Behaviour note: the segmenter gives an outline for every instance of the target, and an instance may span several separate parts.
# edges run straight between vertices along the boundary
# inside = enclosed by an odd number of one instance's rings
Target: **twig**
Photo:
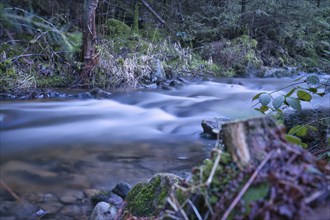
[[[9,186],[2,180],[0,180],[0,185],[5,189],[19,202],[21,202],[22,199],[14,192],[13,192]]]
[[[218,154],[213,166],[209,176],[205,184],[207,185],[205,186],[209,186],[210,185],[212,181],[217,167],[219,163],[221,158],[222,150],[218,149],[216,150]]]
[[[44,56],[44,54],[24,54],[17,56],[13,58],[12,57],[12,61],[14,61],[20,58],[34,56]]]
[[[263,167],[268,161],[271,157],[275,151],[276,150],[272,150],[271,152],[267,154],[267,155],[254,172],[250,178],[239,193],[235,198],[231,204],[222,217],[221,220],[226,220],[234,208],[241,199],[259,173]]]
[[[315,192],[310,196],[304,200],[304,203],[308,205],[310,203],[317,199],[325,193],[324,191],[317,191]]]
[[[198,210],[191,200],[189,198],[188,203],[193,210],[198,220],[202,220],[202,218]]]
[[[326,147],[328,148],[318,150],[312,153],[315,155],[318,156],[318,155],[329,151],[330,153],[330,147]]]

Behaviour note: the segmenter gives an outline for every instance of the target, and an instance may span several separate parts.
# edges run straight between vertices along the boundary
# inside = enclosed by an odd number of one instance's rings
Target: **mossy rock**
[[[128,194],[126,198],[127,205],[127,209],[135,216],[141,217],[144,216],[153,216],[158,214],[160,209],[165,205],[166,198],[171,190],[172,185],[181,181],[181,178],[173,174],[165,173],[157,174],[147,183],[140,183],[134,186]]]
[[[131,28],[123,22],[120,21],[112,18],[110,19],[108,19],[105,23],[105,28],[107,33],[113,37],[126,37],[130,35],[131,33]]]

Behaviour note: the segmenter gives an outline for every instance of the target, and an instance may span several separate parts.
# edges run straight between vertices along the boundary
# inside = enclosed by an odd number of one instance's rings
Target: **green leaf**
[[[310,85],[314,85],[314,86],[318,84],[319,84],[320,80],[316,75],[311,75],[307,77],[306,80],[307,84]]]
[[[301,125],[297,125],[293,127],[289,130],[288,134],[291,135],[295,134],[296,130],[300,129],[301,127]]]
[[[309,147],[308,146],[307,144],[302,142],[300,145],[301,146],[305,149]]]
[[[285,99],[285,97],[281,95],[282,96],[279,96],[274,99],[273,100],[273,105],[275,109],[279,109],[283,104]]]
[[[268,194],[270,190],[270,186],[269,183],[265,182],[264,182],[257,185],[254,185],[250,187],[249,188],[246,192],[243,197],[244,204],[246,204],[246,208],[248,212],[249,212],[251,208],[250,205],[251,203],[260,199],[264,199]]]
[[[264,114],[265,114],[263,111],[262,112],[260,108],[253,108],[256,110]]]
[[[260,109],[261,112],[264,113],[268,110],[269,110],[269,107],[267,106],[261,106]]]
[[[286,97],[286,99],[285,99],[289,106],[296,110],[300,111],[301,109],[301,105],[300,100],[297,99],[292,97]]]
[[[309,88],[308,90],[313,93],[317,93],[317,88]]]
[[[315,93],[321,97],[323,97],[325,94],[325,92],[321,93]]]
[[[318,131],[319,130],[315,127],[310,125],[306,125],[307,128],[314,131]]]
[[[259,97],[259,101],[263,106],[267,106],[271,101],[271,96],[269,94],[265,93],[261,94]]]
[[[288,92],[285,96],[287,97],[291,96],[296,89],[297,88],[294,88]]]
[[[302,142],[300,138],[296,136],[291,135],[287,135],[285,136],[288,142],[299,145],[304,148],[307,148],[308,146],[306,143]]]
[[[264,92],[260,93],[259,93],[252,98],[252,102],[257,99],[258,99],[261,94],[264,94]]]
[[[288,142],[289,141],[290,143],[294,143],[295,144],[300,145],[302,142],[300,138],[292,135],[287,135],[285,136]]]
[[[307,133],[308,129],[306,126],[298,125],[297,125],[293,127],[289,130],[288,134],[291,135],[295,135],[300,137],[304,137]]]
[[[300,100],[305,101],[310,101],[312,98],[312,96],[308,93],[303,90],[300,90],[297,92],[297,96]]]

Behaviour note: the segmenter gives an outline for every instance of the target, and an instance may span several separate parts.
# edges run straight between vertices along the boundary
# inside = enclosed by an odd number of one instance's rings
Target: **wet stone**
[[[71,195],[67,196],[64,196],[60,198],[60,201],[65,204],[72,204],[76,202],[77,198]]]
[[[107,201],[109,202],[107,203],[109,203],[115,207],[119,209],[122,205],[123,201],[123,198],[116,194],[112,193],[111,192],[110,196]]]
[[[82,216],[83,212],[82,214],[82,209],[77,205],[66,205],[68,206],[64,206],[61,210],[60,213],[64,214],[62,215],[71,216]]]
[[[80,191],[78,190],[76,191],[72,194],[75,198],[80,199],[80,200],[85,198],[85,195],[83,191]]]
[[[103,202],[99,202],[95,207],[89,219],[92,220],[111,220],[115,219],[115,218],[117,214],[117,209],[109,204],[110,203]]]
[[[59,201],[58,197],[55,196],[55,195],[48,193],[44,195],[43,198],[43,202],[52,202]]]
[[[131,185],[125,182],[119,182],[112,190],[112,192],[118,195],[122,198],[125,199],[128,193],[131,189],[132,188]]]
[[[223,117],[219,118],[213,118],[203,119],[201,123],[203,130],[202,136],[206,138],[212,139],[216,139],[218,134],[222,127],[222,123],[223,124],[226,122],[230,121],[230,119]]]
[[[63,206],[63,204],[59,202],[47,202],[49,203],[40,204],[40,207],[48,213],[46,214],[56,214]]]
[[[40,203],[44,201],[45,199],[45,194],[39,193],[32,193],[34,194],[30,194],[26,196],[26,200],[30,201],[34,203]]]
[[[84,192],[88,199],[90,199],[95,195],[101,192],[99,191],[101,190],[95,189],[85,189]]]

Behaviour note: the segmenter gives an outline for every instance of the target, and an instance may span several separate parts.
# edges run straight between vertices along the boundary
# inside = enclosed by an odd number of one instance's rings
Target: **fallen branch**
[[[158,19],[165,27],[166,25],[166,23],[164,19],[163,20],[159,14],[158,16],[158,14],[149,4],[146,0],[141,0],[142,4]]]
[[[15,192],[14,193],[12,189],[11,191],[11,188],[2,180],[0,180],[0,186],[7,190],[17,201],[17,202],[21,202],[22,200]]]

